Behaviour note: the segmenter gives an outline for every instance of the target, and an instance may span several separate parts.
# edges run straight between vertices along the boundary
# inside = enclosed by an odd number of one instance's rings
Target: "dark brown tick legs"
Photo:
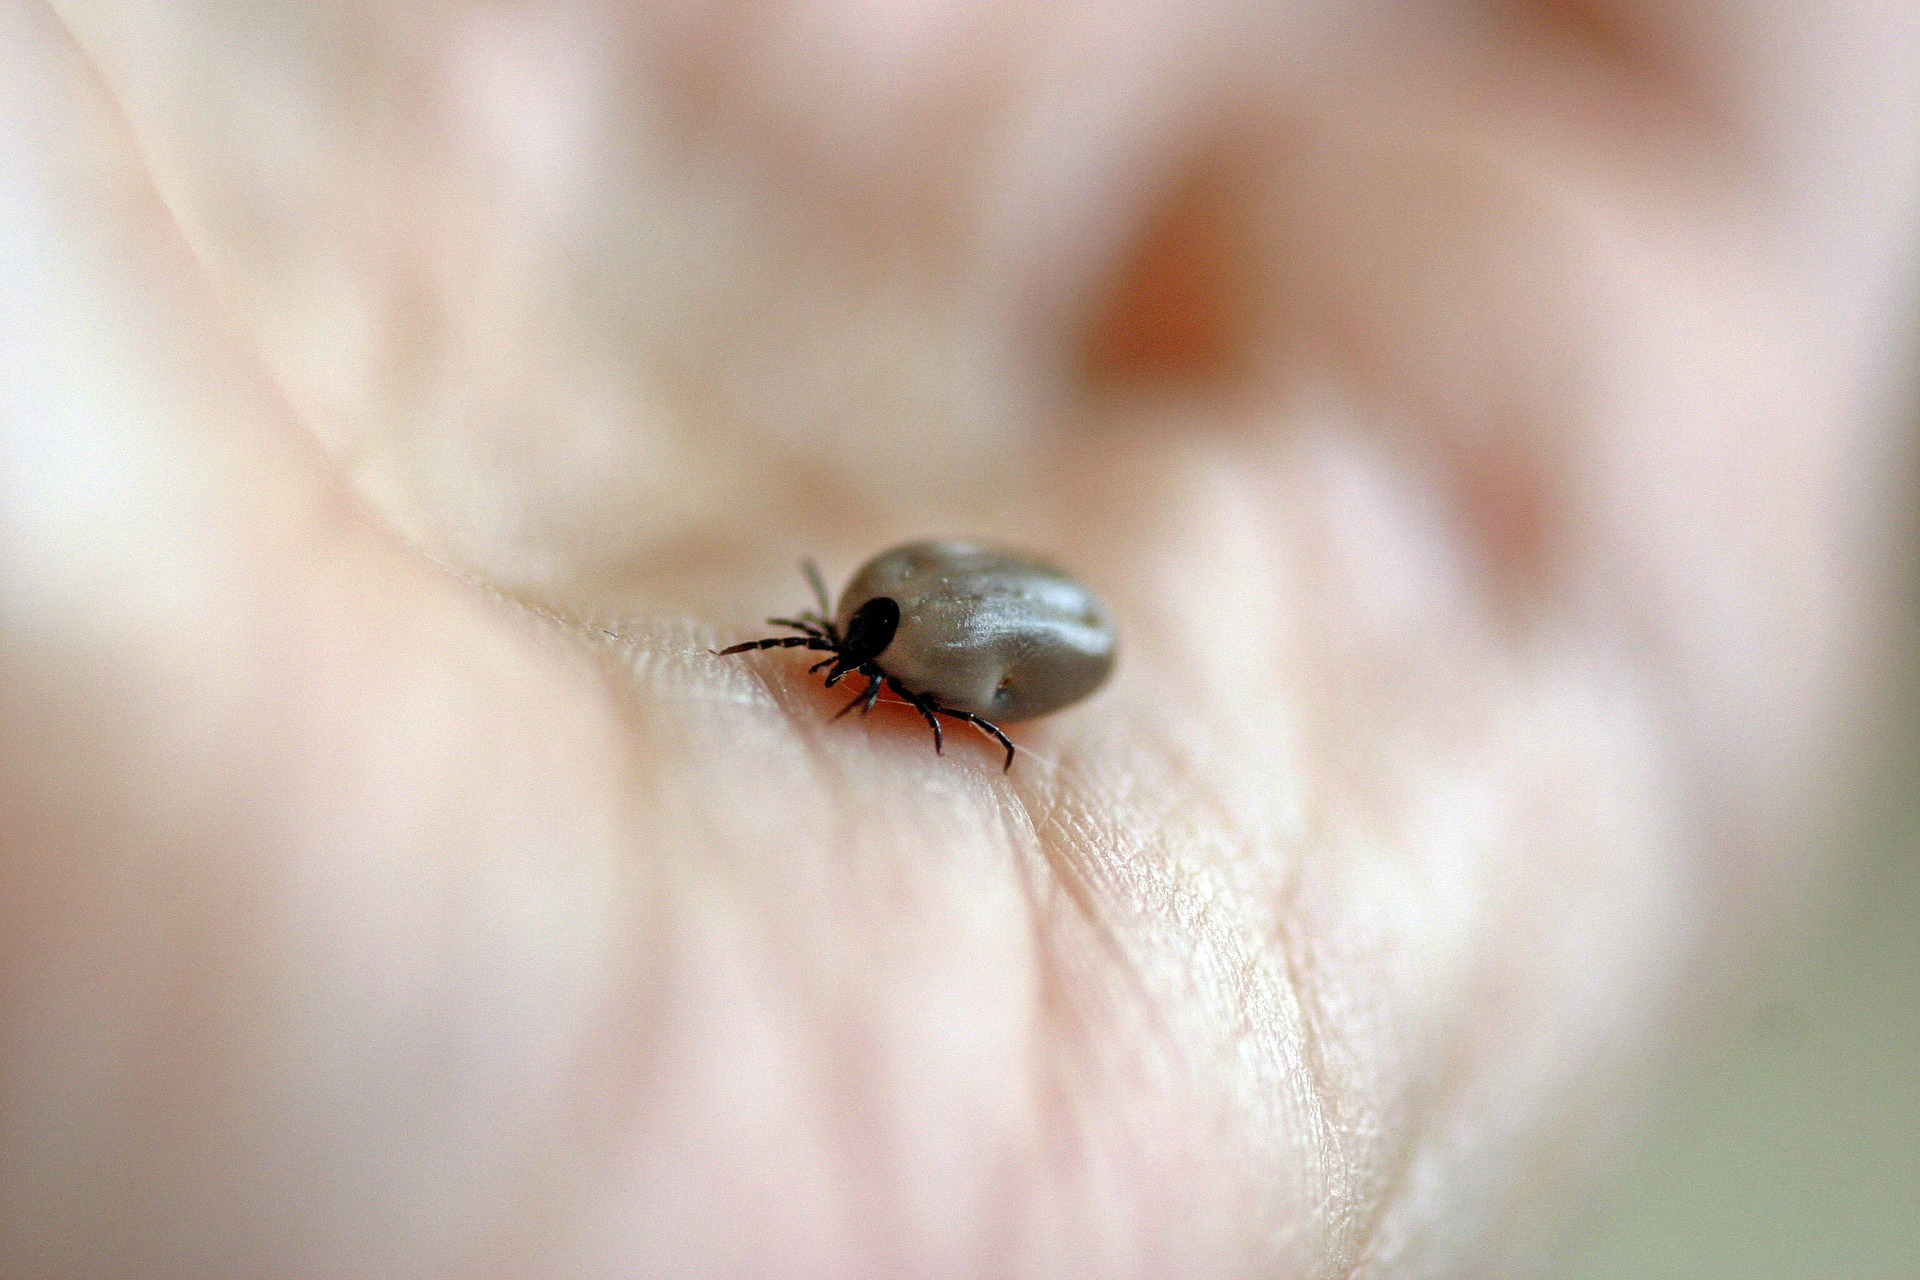
[[[977,715],[944,707],[931,697],[913,692],[897,681],[869,666],[841,670],[837,675],[859,674],[869,681],[867,687],[851,699],[833,719],[839,719],[859,706],[863,716],[871,712],[882,686],[889,688],[917,711],[927,723],[933,735],[937,754],[944,754],[944,733],[938,717],[945,716],[971,724],[998,742],[1006,751],[1003,772],[1010,770],[1016,753],[1015,746],[999,727]],[[837,664],[842,656],[838,644],[808,626],[806,635],[769,638],[744,642],[709,652],[722,656],[773,648],[804,648],[826,652],[830,655],[809,669],[810,673]],[[774,625],[798,625],[773,618]],[[837,683],[837,677],[829,677],[828,686]]]
[[[854,696],[833,719],[838,720],[859,707],[863,716],[869,714],[875,704],[883,679],[870,670],[862,669],[856,672],[869,680],[867,688]]]
[[[808,609],[796,619],[782,618],[768,618],[768,624],[803,632],[813,637],[825,639],[836,645],[841,643],[839,632],[833,622]]]
[[[974,714],[946,708],[929,696],[916,694],[889,676],[887,683],[889,687],[918,711],[930,726],[934,736],[937,754],[943,754],[943,732],[937,717],[943,715],[969,723],[996,740],[1007,752],[1003,772],[1010,770],[1015,754],[1015,746],[998,726]]]
[[[759,649],[801,647],[818,650],[833,650],[834,646],[827,640],[814,636],[795,636],[770,638],[740,643],[718,650],[709,650],[718,656],[725,656]]]
[[[998,741],[1006,749],[1006,757],[1002,772],[1010,771],[1015,755],[1015,746],[998,726],[972,713],[953,710],[935,705],[934,709],[937,713],[971,724]]]
[[[812,589],[820,607],[819,615],[823,623],[831,617],[833,612],[830,599],[818,566],[810,557],[801,561],[801,569]]]
[[[936,747],[936,754],[943,754],[943,731],[933,710],[932,700],[922,695],[915,694],[895,679],[887,677],[888,687],[921,714],[931,729]]]

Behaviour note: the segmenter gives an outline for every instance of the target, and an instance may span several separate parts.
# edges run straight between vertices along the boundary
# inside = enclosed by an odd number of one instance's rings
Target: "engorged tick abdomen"
[[[929,540],[902,545],[881,554],[858,570],[840,596],[836,622],[844,631],[858,607],[875,597],[890,597],[899,606],[899,628],[875,662],[889,675],[917,693],[929,694],[945,706],[1002,723],[1039,717],[1087,697],[1105,681],[1114,663],[1116,639],[1112,618],[1103,602],[1086,586],[1049,563],[1018,551],[965,541]]]

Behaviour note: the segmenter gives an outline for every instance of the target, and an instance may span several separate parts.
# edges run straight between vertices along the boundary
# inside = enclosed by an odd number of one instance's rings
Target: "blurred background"
[[[1907,1280],[1920,1276],[1920,804],[1920,646],[1910,622],[1905,630],[1908,661],[1898,720],[1904,724],[1874,775],[1863,779],[1856,818],[1842,834],[1853,854],[1830,902],[1755,975],[1753,989],[1687,1047],[1685,1065],[1648,1114],[1648,1127],[1588,1208],[1560,1274],[1567,1280],[1620,1280],[1661,1277],[1803,1280],[1813,1277]]]

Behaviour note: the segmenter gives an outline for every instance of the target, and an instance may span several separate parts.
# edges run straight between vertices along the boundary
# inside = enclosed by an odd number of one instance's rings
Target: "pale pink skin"
[[[1439,5],[1295,3],[350,6],[2,4],[0,40],[0,1271],[10,1276],[1503,1276],[1531,1255],[1691,1011],[1819,875],[1816,815],[1872,665],[1872,586],[1896,486],[1884,429],[1909,282],[1920,8],[1907,3]],[[1022,731],[1019,766],[961,732],[938,759],[910,711],[837,722],[801,658],[716,662],[704,651],[800,604],[793,560],[814,553],[834,579],[893,541],[960,530],[1046,550],[1115,604],[1126,656],[1096,699]],[[1153,319],[1198,311],[1234,338],[1232,362]]]

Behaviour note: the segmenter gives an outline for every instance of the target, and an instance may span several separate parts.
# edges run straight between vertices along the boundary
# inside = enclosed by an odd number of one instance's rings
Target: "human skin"
[[[1920,48],[1913,5],[1194,6],[370,7],[7,4],[0,21],[0,1274],[31,1276],[1490,1276],[1526,1267],[1663,1053],[1821,869],[1815,830],[1871,672],[1874,587],[1892,490],[1885,432],[1908,284]],[[957,730],[942,758],[904,707],[839,722],[801,655],[709,656],[805,602],[801,554],[839,576],[893,541],[946,532],[1025,544],[1078,571],[1114,603],[1124,642],[1115,681],[1088,704],[1018,730],[1019,763]]]

